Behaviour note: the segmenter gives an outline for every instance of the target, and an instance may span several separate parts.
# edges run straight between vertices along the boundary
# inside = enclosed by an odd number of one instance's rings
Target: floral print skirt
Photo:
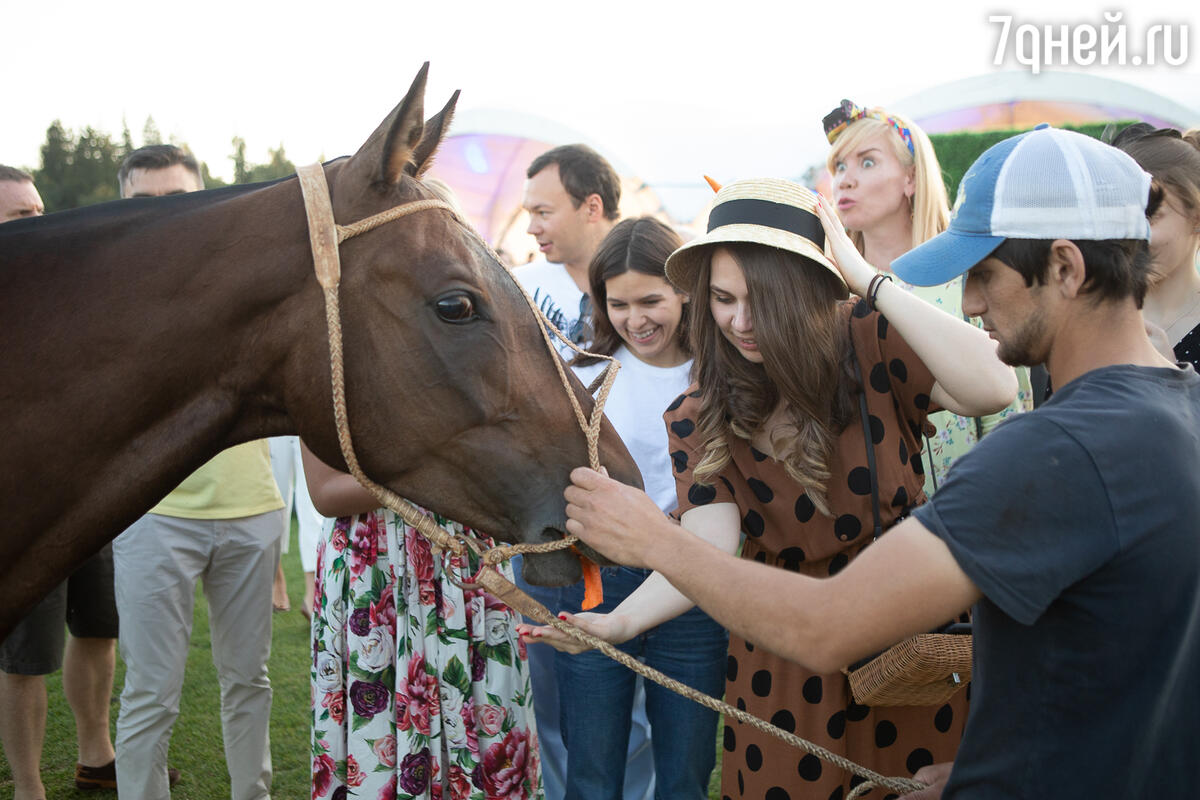
[[[526,653],[515,632],[518,614],[484,592],[459,588],[446,577],[468,580],[479,566],[477,557],[434,553],[427,539],[386,509],[337,520],[319,543],[313,621],[312,798],[521,800],[543,796]],[[430,515],[449,534],[465,531],[460,524]],[[501,569],[511,581],[511,569],[506,563]]]

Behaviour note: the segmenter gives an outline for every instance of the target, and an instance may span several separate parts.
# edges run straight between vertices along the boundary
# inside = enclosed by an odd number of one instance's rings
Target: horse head
[[[588,463],[586,443],[553,360],[559,358],[544,344],[537,318],[514,279],[466,224],[444,208],[420,211],[343,242],[340,293],[349,425],[360,464],[368,477],[419,504],[504,541],[543,542],[561,538],[565,524],[564,490],[571,469]],[[427,63],[402,101],[352,157],[325,165],[334,217],[343,226],[408,202],[435,198],[421,180],[451,119],[458,93],[431,120],[422,119]],[[308,336],[293,350],[287,368],[288,410],[306,444],[326,463],[345,468],[336,437],[329,384],[314,385],[312,366],[330,361],[324,336]],[[581,578],[578,559],[564,550],[525,558],[525,578],[534,584],[561,585]],[[600,459],[615,479],[640,486],[638,470],[613,428],[605,420],[599,443]],[[568,369],[569,388],[588,414],[594,403]]]

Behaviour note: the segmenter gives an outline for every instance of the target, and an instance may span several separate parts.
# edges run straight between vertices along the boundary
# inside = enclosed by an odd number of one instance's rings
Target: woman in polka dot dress
[[[994,344],[985,333],[876,277],[829,212],[807,189],[787,181],[762,179],[731,183],[718,193],[705,235],[673,253],[666,270],[670,281],[693,297],[692,338],[697,382],[665,413],[682,525],[702,538],[733,552],[744,533],[741,557],[812,575],[834,575],[872,541],[875,524],[872,497],[877,496],[883,529],[924,498],[918,465],[923,430],[929,412],[944,407],[969,416],[994,412],[1011,402],[1016,392],[1015,374],[995,358]],[[911,775],[926,765],[953,759],[965,720],[964,692],[939,707],[871,708],[854,703],[842,673],[818,674],[771,654],[763,645],[730,636],[725,701],[886,775]],[[722,796],[729,798],[842,798],[858,781],[846,773],[739,722],[727,720],[723,735]],[[611,641],[621,641],[691,605],[657,573],[608,616],[576,615],[582,626]],[[864,430],[872,437],[876,469],[869,469]],[[824,255],[824,236],[829,235],[836,262]],[[731,592],[753,592],[752,586],[729,586]],[[865,424],[860,413],[860,394],[868,412]],[[849,295],[847,288],[879,305]]]
[[[1200,250],[1200,129],[1194,129],[1183,135],[1172,129],[1154,129],[1143,122],[1125,128],[1112,143],[1133,157],[1164,190],[1164,199],[1151,221],[1152,283],[1145,297],[1144,314],[1147,321],[1165,332],[1166,343],[1176,361],[1190,363],[1200,370],[1200,274],[1196,269],[1197,255]]]

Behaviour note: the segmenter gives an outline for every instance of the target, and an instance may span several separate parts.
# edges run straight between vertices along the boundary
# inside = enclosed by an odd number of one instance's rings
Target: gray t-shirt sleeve
[[[928,503],[913,512],[925,527],[945,541],[959,565],[988,599],[1016,621],[1030,626],[1064,590],[1109,561],[1118,549],[1114,517],[1103,478],[1086,447],[1052,420],[1043,420],[1035,413],[1015,418],[993,431],[952,467],[947,480]]]

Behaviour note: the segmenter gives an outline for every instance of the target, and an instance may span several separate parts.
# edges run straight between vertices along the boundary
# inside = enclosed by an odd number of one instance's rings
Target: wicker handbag
[[[855,701],[861,705],[884,706],[917,706],[942,704],[971,680],[973,645],[969,624],[952,624],[943,632],[920,634],[909,638],[875,656],[844,669]],[[883,533],[880,511],[878,478],[873,442],[868,423],[869,416],[864,393],[860,391],[859,400],[870,480],[875,540]],[[855,358],[855,372],[861,386],[861,375]]]
[[[971,680],[972,636],[965,633],[929,633],[913,636],[872,658],[860,667],[844,669],[856,703],[874,706],[918,706],[942,704]]]

